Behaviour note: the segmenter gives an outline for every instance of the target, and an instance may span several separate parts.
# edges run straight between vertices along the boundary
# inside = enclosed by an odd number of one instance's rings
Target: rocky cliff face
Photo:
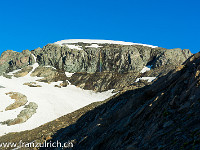
[[[57,132],[50,141],[52,142],[57,140],[63,142],[70,141],[74,143],[74,149],[123,149],[130,150],[141,149],[145,150],[150,149],[162,149],[166,150],[171,149],[199,149],[200,145],[200,136],[199,138],[200,130],[200,113],[199,109],[200,105],[199,101],[200,99],[200,53],[197,53],[182,65],[167,74],[167,75],[160,78],[151,85],[138,89],[126,92],[112,99],[106,103],[83,115],[76,123]]]
[[[56,68],[63,69],[68,72],[86,72],[90,73],[95,72],[100,72],[100,61],[102,61],[102,72],[106,71],[111,72],[118,72],[120,73],[132,71],[140,71],[143,67],[147,65],[151,65],[155,68],[164,65],[177,65],[183,63],[190,55],[191,57],[191,52],[188,50],[175,49],[169,50],[162,48],[153,48],[144,46],[134,45],[123,45],[105,44],[101,44],[102,47],[98,48],[84,47],[82,42],[83,49],[81,50],[70,49],[65,46],[61,46],[53,44],[49,44],[41,49],[40,48],[33,51],[33,53],[37,58],[37,62],[41,65],[50,65]]]
[[[22,69],[26,71],[20,74],[16,74],[16,76],[20,76],[25,75],[29,72],[26,68],[37,61],[40,66],[51,66],[57,69],[58,75],[61,72],[74,72],[77,73],[69,79],[71,83],[84,89],[97,91],[100,92],[105,91],[111,89],[121,90],[133,88],[138,85],[133,84],[134,80],[138,77],[155,77],[162,76],[166,74],[173,69],[178,65],[182,64],[188,58],[192,55],[190,51],[186,49],[182,50],[177,48],[178,49],[167,49],[156,47],[156,48],[140,45],[131,45],[109,44],[99,44],[99,47],[91,47],[92,43],[76,43],[75,46],[81,46],[83,49],[71,49],[65,45],[61,46],[56,44],[48,44],[42,48],[38,48],[32,51],[25,50],[21,53],[15,52],[10,50],[6,51],[1,55],[0,60],[0,74],[8,78],[11,78],[7,73],[17,69]],[[148,73],[142,74],[140,72],[144,66],[150,65],[152,69]]]
[[[37,62],[41,65],[45,66],[49,65],[61,70],[69,72],[87,72],[89,73],[100,72],[100,63],[102,63],[101,72],[116,72],[121,73],[133,71],[140,71],[144,66],[148,65],[152,65],[153,68],[159,67],[164,65],[168,65],[175,66],[180,64],[184,62],[192,53],[188,50],[174,49],[170,50],[162,48],[153,48],[145,46],[137,45],[128,45],[106,44],[101,44],[101,47],[97,48],[92,47],[88,47],[83,43],[79,43],[83,48],[82,50],[70,49],[65,46],[60,46],[56,44],[49,44],[41,48],[36,49],[31,52],[26,50],[21,53],[15,52],[10,50],[6,51],[1,55],[0,60],[0,75],[4,72],[8,72],[25,67],[34,63],[33,53],[37,58]]]

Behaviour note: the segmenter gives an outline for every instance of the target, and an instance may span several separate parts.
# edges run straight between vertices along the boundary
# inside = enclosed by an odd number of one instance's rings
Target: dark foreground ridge
[[[82,150],[95,149],[125,149],[129,150],[136,149],[163,149],[167,150],[184,149],[199,149],[200,145],[200,65],[200,53],[197,53],[188,60],[185,63],[161,78],[151,85],[142,88],[127,92],[88,112],[79,119],[76,123],[58,131],[50,141],[54,141],[58,140],[62,142],[73,141],[74,145],[74,149]]]

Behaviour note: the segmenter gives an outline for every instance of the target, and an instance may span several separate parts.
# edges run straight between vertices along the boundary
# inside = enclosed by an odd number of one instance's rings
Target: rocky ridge
[[[192,55],[190,51],[186,49],[182,50],[178,48],[176,49],[168,49],[157,47],[153,47],[138,45],[102,44],[104,43],[98,44],[98,47],[92,47],[93,43],[83,43],[79,42],[73,44],[76,46],[82,46],[81,50],[75,48],[71,49],[65,45],[61,46],[57,44],[48,44],[42,48],[38,48],[32,51],[27,50],[20,53],[8,50],[10,51],[3,52],[0,58],[0,74],[8,78],[12,78],[8,73],[17,69],[23,69],[13,75],[17,77],[21,77],[27,74],[31,71],[31,67],[29,65],[33,64],[35,59],[40,66],[30,76],[43,76],[42,82],[48,82],[63,81],[65,85],[67,84],[66,79],[70,80],[71,83],[84,89],[97,91],[100,92],[112,89],[123,90],[130,86],[133,88],[134,80],[141,77],[154,77],[163,76],[178,65],[182,64],[186,59]],[[147,65],[151,66],[151,70],[146,73],[139,73]],[[71,78],[67,78],[64,74],[66,72],[71,72],[76,73]]]
[[[34,63],[34,58],[32,54],[37,58],[38,65],[47,66],[52,66],[57,69],[63,70],[67,72],[85,72],[92,73],[99,72],[100,66],[100,62],[102,59],[102,72],[106,71],[109,72],[115,72],[122,73],[132,71],[140,71],[145,65],[150,65],[154,68],[166,65],[178,65],[184,62],[191,54],[190,50],[184,49],[185,50],[177,49],[171,49],[171,50],[158,47],[154,48],[149,47],[140,45],[129,45],[107,44],[99,44],[103,47],[96,48],[83,46],[84,50],[70,49],[66,46],[62,46],[55,44],[48,44],[42,48],[38,48],[32,51],[25,50],[21,53],[9,50],[4,52],[0,58],[0,73],[7,73],[11,71],[25,67]],[[76,43],[82,46],[86,43]]]
[[[183,63],[190,55],[191,57],[191,52],[188,50],[175,49],[169,50],[162,48],[154,48],[142,46],[134,45],[114,45],[106,44],[99,48],[84,47],[83,50],[70,49],[65,46],[61,46],[53,44],[49,44],[43,48],[39,48],[33,51],[33,53],[37,58],[37,62],[41,65],[45,66],[49,65],[54,67],[58,69],[63,69],[67,72],[86,72],[90,73],[99,72],[101,58],[103,63],[102,68],[102,72],[104,71],[113,72],[117,72],[122,73],[132,71],[140,71],[144,66],[148,65],[152,65],[153,68],[165,65],[175,65]]]

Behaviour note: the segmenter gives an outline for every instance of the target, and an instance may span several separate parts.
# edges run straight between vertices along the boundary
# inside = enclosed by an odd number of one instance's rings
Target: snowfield
[[[102,47],[104,46],[100,46],[97,44],[93,44],[89,46],[85,46],[88,47],[96,48]]]
[[[36,112],[27,122],[20,124],[13,125],[9,126],[0,124],[0,136],[6,134],[10,132],[16,132],[33,129],[50,121],[57,119],[57,118],[72,112],[89,104],[93,102],[101,101],[106,99],[113,95],[112,90],[106,91],[107,92],[98,93],[88,90],[84,90],[73,85],[69,85],[66,87],[58,88],[53,85],[58,85],[62,82],[55,82],[51,84],[35,81],[42,78],[36,77],[30,77],[31,72],[24,77],[8,79],[0,75],[0,85],[6,88],[0,88],[0,122],[16,118],[20,111],[24,109],[24,105],[16,109],[12,110],[5,111],[6,107],[14,102],[14,100],[4,93],[11,92],[18,92],[27,96],[28,103],[31,102],[35,102],[38,106]],[[26,85],[22,85],[27,82],[35,82],[43,87],[30,87]],[[38,65],[36,62],[33,66],[33,71]],[[71,76],[73,73],[66,73],[67,76]]]
[[[97,48],[102,47],[97,44],[113,44],[128,45],[140,45],[149,47],[154,48],[158,47],[156,46],[145,44],[137,43],[127,42],[121,41],[105,40],[99,40],[83,39],[69,39],[67,40],[63,40],[55,42],[54,44],[57,44],[61,46],[65,45],[72,49],[75,49],[82,50],[81,47],[82,46],[72,45],[73,44],[77,44],[79,42],[93,44],[90,46],[85,46],[88,47],[92,47]]]

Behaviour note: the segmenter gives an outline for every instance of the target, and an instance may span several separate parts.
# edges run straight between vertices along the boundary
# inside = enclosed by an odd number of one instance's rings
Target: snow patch
[[[146,66],[140,71],[140,73],[144,73],[148,71],[150,71],[151,67],[150,65]]]
[[[100,46],[96,44],[93,44],[89,46],[85,46],[87,47],[96,48],[102,47],[104,46]]]
[[[138,82],[140,80],[149,80],[146,82],[151,82],[155,79],[157,78],[155,77],[140,77],[142,78],[137,78],[135,82]]]
[[[67,47],[71,49],[73,49],[82,50],[81,46],[72,45],[66,44]],[[62,43],[62,45],[63,45],[63,44]]]
[[[37,57],[33,54],[32,55],[36,63],[36,61]]]
[[[56,70],[56,68],[52,66],[46,65],[48,66],[45,66],[43,67],[52,68]]]
[[[15,70],[11,72],[7,73],[7,75],[15,75],[13,74],[19,71],[21,71],[21,69],[16,69],[18,70]]]
[[[65,72],[65,74],[67,77],[71,77],[74,73]]]

